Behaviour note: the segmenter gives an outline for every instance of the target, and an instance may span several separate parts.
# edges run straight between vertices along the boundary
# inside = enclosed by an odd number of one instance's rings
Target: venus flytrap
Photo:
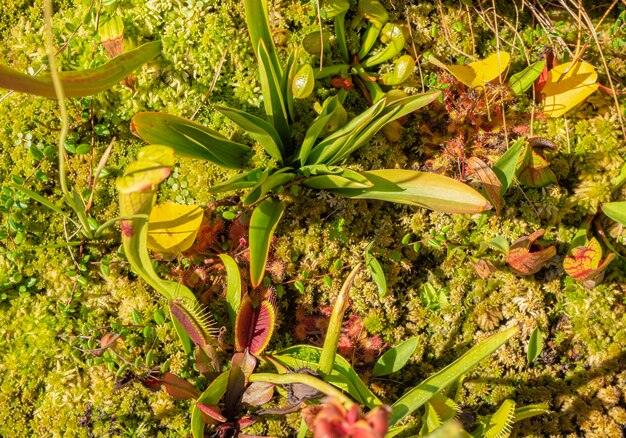
[[[382,407],[382,403],[359,377],[347,360],[337,354],[337,346],[341,324],[346,308],[352,283],[362,266],[358,264],[347,278],[339,294],[331,315],[328,330],[323,349],[306,345],[297,345],[275,353],[267,355],[267,359],[276,367],[278,374],[270,373],[253,374],[249,380],[256,382],[266,382],[274,384],[301,384],[316,388],[350,410],[357,404],[375,410]],[[394,436],[405,431],[407,427],[397,424],[433,400],[441,397],[440,393],[449,387],[477,364],[496,350],[519,332],[518,326],[513,326],[490,337],[473,347],[453,363],[428,378],[408,391],[391,405],[388,420],[388,437]],[[415,349],[415,344],[410,340],[392,348],[381,357],[375,368],[379,376],[400,370],[407,362]],[[319,374],[319,378],[314,375],[292,372],[288,369],[307,368]],[[348,397],[338,390],[344,391]],[[434,400],[430,406],[435,406]]]

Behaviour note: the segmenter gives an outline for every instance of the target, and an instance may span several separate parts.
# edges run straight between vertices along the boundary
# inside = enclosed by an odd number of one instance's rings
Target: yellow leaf
[[[542,92],[545,96],[544,113],[547,117],[559,117],[582,102],[598,88],[597,79],[597,74],[593,66],[585,62],[577,62],[573,67],[571,62],[556,66],[549,71],[547,80]]]
[[[485,84],[497,78],[508,66],[510,59],[510,54],[506,52],[499,52],[491,55],[483,60],[464,65],[447,65],[445,68],[457,79],[469,87],[475,88],[484,87]]]
[[[147,247],[152,250],[158,252],[164,256],[175,256],[190,248],[195,240],[202,221],[203,213],[200,207],[192,205],[185,205],[168,202],[167,203],[154,206],[149,217],[149,228],[147,242]]]

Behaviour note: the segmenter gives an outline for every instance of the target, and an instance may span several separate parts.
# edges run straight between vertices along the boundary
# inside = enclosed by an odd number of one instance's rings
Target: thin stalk
[[[355,404],[355,402],[343,394],[340,390],[318,378],[310,375],[298,373],[281,374],[267,373],[255,373],[250,376],[249,380],[251,383],[258,382],[267,382],[281,385],[302,384],[309,386],[318,390],[329,396],[337,398],[343,405],[349,408]]]
[[[323,376],[331,374],[335,360],[343,318],[349,302],[349,292],[356,276],[363,266],[360,262],[353,269],[344,283],[335,303],[330,319],[329,324],[320,358],[318,371]]]
[[[66,200],[71,200],[70,193],[67,186],[66,173],[65,152],[64,147],[66,140],[69,127],[69,123],[67,111],[64,100],[64,92],[58,72],[58,66],[56,60],[54,46],[52,26],[52,0],[45,0],[44,5],[44,17],[45,23],[44,30],[46,50],[49,63],[51,79],[52,80],[60,110],[61,126],[58,145],[59,161],[59,176],[62,191]]]

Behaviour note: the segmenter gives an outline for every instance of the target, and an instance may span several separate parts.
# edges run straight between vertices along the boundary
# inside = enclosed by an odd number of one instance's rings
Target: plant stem
[[[310,375],[298,373],[279,374],[269,373],[255,373],[250,376],[249,381],[252,382],[266,382],[283,385],[296,384],[303,384],[309,386],[318,390],[329,396],[337,398],[344,405],[349,408],[355,404],[352,400],[345,395],[338,389],[322,380]]]
[[[71,199],[67,185],[64,146],[66,141],[68,130],[68,119],[67,110],[64,101],[64,93],[58,72],[58,66],[56,62],[54,47],[52,25],[52,0],[45,0],[44,5],[44,16],[45,24],[44,28],[45,42],[49,64],[51,77],[54,87],[59,105],[61,122],[61,128],[58,145],[59,161],[59,175],[61,187],[65,200]]]

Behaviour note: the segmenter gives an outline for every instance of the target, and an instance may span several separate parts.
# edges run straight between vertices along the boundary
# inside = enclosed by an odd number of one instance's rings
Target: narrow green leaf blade
[[[241,278],[239,267],[233,258],[227,254],[218,254],[223,263],[226,271],[227,281],[226,302],[227,300],[229,317],[234,328],[236,315],[240,305],[242,297]]]
[[[351,120],[345,125],[323,140],[312,149],[307,160],[306,164],[314,164],[325,163],[326,159],[331,157],[344,146],[344,142],[358,129],[362,129],[375,117],[383,111],[385,102],[384,100],[381,100]]]
[[[34,200],[58,214],[63,216],[72,222],[76,225],[78,225],[71,217],[58,206],[42,196],[35,192],[27,188],[12,182],[11,181],[10,185],[13,189],[19,191],[24,194],[28,196]]]
[[[367,261],[366,266],[372,277],[372,278],[378,289],[378,293],[381,298],[387,296],[387,285],[385,275],[382,266],[378,260],[374,257],[370,257]]]
[[[409,170],[393,169],[382,169],[362,173],[374,186],[370,188],[360,189],[335,189],[330,191],[344,197],[356,199],[374,199],[423,207],[447,213],[477,213],[490,209],[491,205],[481,194],[469,186],[453,179],[440,175]]]
[[[401,343],[385,352],[375,364],[372,374],[374,377],[378,377],[390,374],[396,372],[405,366],[405,365],[415,352],[419,342],[419,337],[415,336]]]
[[[131,122],[131,131],[149,143],[166,145],[172,147],[177,153],[195,158],[203,159],[227,168],[239,169],[243,168],[244,157],[252,150],[247,146],[234,142],[209,128],[184,118],[164,113],[154,112],[140,112],[134,116]]]
[[[271,59],[272,66],[279,78],[281,77],[280,63],[274,44],[268,16],[267,4],[265,0],[244,0],[244,4],[246,17],[246,22],[252,45],[256,49],[261,41],[267,49],[269,59]]]
[[[265,271],[271,240],[278,223],[285,209],[285,205],[282,201],[270,197],[261,202],[255,209],[250,220],[249,242],[250,252],[250,273],[251,283],[253,287],[257,287],[261,284]]]
[[[602,208],[603,213],[613,220],[621,224],[626,226],[626,201],[619,202],[611,202],[603,204],[601,208]]]
[[[118,56],[98,67],[77,71],[60,72],[59,76],[64,90],[65,97],[80,97],[93,95],[110,88],[122,80],[138,67],[159,55],[161,51],[161,41],[153,41],[142,45]],[[37,76],[30,76],[17,71],[6,66],[0,65],[0,87],[20,92],[51,98],[57,98],[50,74],[44,74]]]
[[[209,192],[216,193],[236,190],[237,189],[249,188],[255,186],[259,181],[263,174],[263,170],[256,168],[251,170],[239,173],[225,181],[209,188]]]
[[[257,50],[257,54],[259,62],[259,74],[265,109],[267,115],[271,123],[278,133],[285,148],[288,155],[291,142],[291,138],[288,117],[288,110],[281,89],[281,84],[280,73],[276,71],[273,65],[267,48],[263,41],[260,41]]]
[[[260,118],[240,110],[235,109],[222,106],[215,106],[216,110],[223,114],[242,128],[255,140],[262,146],[269,155],[281,163],[283,162],[284,152],[284,148],[279,135],[274,128],[267,122]]]
[[[390,426],[392,426],[422,406],[437,392],[446,387],[468,371],[485,358],[494,352],[505,343],[519,331],[518,326],[513,326],[488,338],[472,348],[462,356],[451,364],[425,380],[405,394],[392,405],[392,413],[390,421]]]

